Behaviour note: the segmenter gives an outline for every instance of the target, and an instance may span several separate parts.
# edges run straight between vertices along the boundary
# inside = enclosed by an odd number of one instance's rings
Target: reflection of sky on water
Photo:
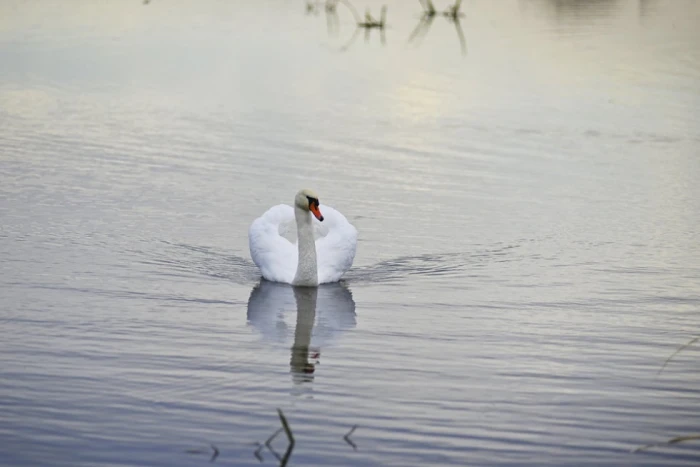
[[[385,48],[356,47],[341,54],[329,46],[324,14],[307,17],[296,3],[248,2],[240,5],[178,1],[152,3],[145,8],[137,2],[73,2],[68,9],[63,2],[8,2],[0,4],[0,119],[4,133],[20,143],[28,127],[50,137],[67,137],[99,149],[123,141],[135,159],[141,150],[159,154],[158,145],[175,140],[186,146],[191,159],[198,159],[196,145],[180,137],[190,126],[197,126],[198,141],[215,146],[223,161],[230,153],[262,165],[271,151],[295,154],[325,154],[317,161],[314,183],[338,186],[337,164],[350,154],[382,173],[387,187],[398,186],[407,192],[407,206],[428,191],[440,198],[457,189],[452,174],[458,169],[467,177],[494,180],[494,197],[499,186],[532,171],[533,181],[540,178],[536,164],[520,165],[522,154],[561,158],[582,144],[589,154],[622,153],[635,143],[644,168],[638,183],[649,183],[661,216],[686,208],[677,204],[670,210],[663,198],[685,188],[689,200],[697,199],[690,183],[656,182],[672,170],[679,176],[696,173],[693,161],[698,139],[696,123],[700,112],[700,50],[688,46],[699,43],[700,2],[643,2],[648,14],[640,14],[638,1],[571,2],[523,1],[465,3],[462,24],[470,48],[467,57],[460,57],[453,25],[439,17],[418,50],[404,44],[420,17],[420,5],[389,1],[389,42]],[[606,166],[582,161],[579,175],[590,175],[589,193],[605,193]],[[649,144],[676,144],[671,158],[641,157]],[[354,29],[353,19],[339,9],[340,41]],[[442,165],[431,164],[430,155],[438,152],[451,156]],[[361,165],[346,169],[359,177],[366,168]],[[499,171],[483,170],[487,163],[500,165]],[[295,176],[294,183],[308,183],[309,177]],[[460,181],[461,190],[470,190],[471,183]],[[689,215],[677,212],[679,220]]]
[[[135,462],[175,464],[192,460],[179,451],[181,443],[226,439],[219,463],[250,455],[250,445],[227,444],[232,438],[265,439],[278,424],[274,410],[282,405],[301,435],[329,448],[307,462],[302,441],[294,457],[302,465],[345,465],[329,460],[351,423],[361,423],[357,465],[463,464],[465,451],[476,465],[505,462],[518,456],[551,457],[554,464],[594,454],[591,463],[623,464],[634,444],[692,430],[694,415],[686,410],[697,385],[692,348],[678,355],[659,379],[651,381],[662,362],[697,326],[699,177],[698,144],[698,2],[669,1],[639,2],[469,1],[462,22],[470,53],[462,57],[453,25],[438,17],[418,48],[405,44],[420,15],[419,3],[390,1],[386,45],[382,47],[376,34],[340,54],[336,49],[355,29],[341,14],[337,36],[328,36],[325,15],[305,16],[302,3],[287,1],[213,2],[158,0],[144,8],[139,1],[0,2],[0,121],[2,225],[3,292],[7,299],[3,399],[13,438],[6,448],[12,457],[116,463],[128,448]],[[247,225],[271,204],[286,202],[300,186],[310,186],[357,224],[362,239],[355,267],[347,274],[361,317],[346,289],[319,289],[316,306],[306,307],[289,286],[251,289],[257,273],[248,259]],[[290,381],[306,380],[315,374],[314,384],[293,384],[294,390],[312,388],[324,397],[288,400]],[[662,458],[673,464],[676,445]],[[13,450],[21,442],[33,449]]]
[[[181,128],[199,124],[201,140],[221,146],[222,150],[254,158],[265,134],[273,147],[281,141],[301,152],[327,154],[318,164],[324,179],[334,183],[335,167],[352,145],[354,156],[371,160],[382,154],[386,182],[418,194],[428,189],[439,195],[456,167],[431,165],[428,155],[435,152],[451,153],[465,174],[508,180],[508,171],[484,173],[479,164],[465,166],[461,160],[466,145],[473,157],[506,157],[512,152],[545,152],[556,158],[575,140],[589,145],[592,152],[619,152],[619,145],[637,141],[641,151],[645,144],[679,143],[681,148],[664,166],[688,166],[679,159],[691,158],[697,143],[697,120],[700,115],[700,51],[687,45],[700,42],[696,19],[700,16],[700,2],[568,2],[526,0],[464,4],[462,25],[469,44],[469,55],[460,58],[453,25],[439,17],[418,50],[404,44],[420,17],[420,4],[389,2],[389,43],[382,49],[357,47],[340,54],[323,44],[328,40],[324,14],[308,17],[293,4],[247,2],[241,5],[179,1],[153,3],[145,7],[136,2],[74,2],[69,9],[61,2],[7,2],[0,5],[0,60],[0,116],[6,133],[34,128],[48,135],[69,135],[99,147],[140,134],[153,140],[177,138]],[[340,36],[351,34],[354,18],[339,8]],[[484,146],[483,131],[491,132],[492,145]],[[661,174],[649,159],[648,176]],[[520,140],[513,147],[501,148],[503,140]]]
[[[561,2],[537,1],[479,3],[480,19],[470,16],[467,4],[462,24],[471,47],[467,57],[460,59],[452,23],[435,23],[419,50],[402,46],[420,15],[419,4],[389,2],[389,17],[396,40],[380,50],[358,48],[341,55],[321,46],[309,52],[307,44],[327,40],[324,33],[323,19],[283,13],[295,6],[269,2],[243,4],[172,2],[143,6],[135,2],[72,2],[70,9],[60,2],[9,2],[0,7],[3,69],[0,73],[0,102],[6,115],[48,116],[59,100],[79,99],[86,108],[123,110],[153,109],[222,113],[236,120],[247,119],[250,112],[271,111],[280,115],[277,125],[304,124],[303,108],[332,115],[343,107],[343,117],[364,115],[369,104],[383,106],[392,120],[410,125],[444,123],[440,117],[454,115],[467,122],[501,114],[512,106],[547,108],[552,114],[575,109],[588,120],[629,121],[640,126],[673,130],[700,104],[681,109],[666,107],[660,94],[648,92],[659,74],[672,67],[676,87],[697,96],[700,71],[696,51],[687,51],[684,41],[700,39],[694,18],[698,18],[698,2],[662,2],[651,28],[642,23],[636,12],[637,2]],[[680,41],[677,46],[657,46],[658,38],[672,35]],[[355,26],[343,14],[340,27],[347,33]],[[99,29],[100,42],[86,42],[82,38]],[[363,96],[364,80],[371,80],[375,93]],[[645,112],[645,119],[634,118],[640,108],[664,110]],[[678,118],[667,118],[668,113],[686,112]],[[242,41],[255,45],[251,48],[235,46]],[[338,73],[323,63],[341,67]],[[601,89],[610,97],[602,100]]]

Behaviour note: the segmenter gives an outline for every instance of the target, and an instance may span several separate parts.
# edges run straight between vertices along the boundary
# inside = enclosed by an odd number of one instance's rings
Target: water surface
[[[297,439],[289,466],[351,465],[698,465],[700,444],[691,442],[630,454],[632,448],[700,430],[700,363],[697,344],[677,354],[658,376],[665,359],[700,328],[700,158],[700,2],[679,0],[509,1],[466,0],[458,25],[441,15],[422,23],[420,2],[388,1],[387,30],[356,33],[351,10],[339,3],[336,17],[294,1],[219,2],[178,0],[75,2],[10,0],[0,5],[0,318],[0,464],[21,466],[196,465],[210,461],[210,443],[219,448],[218,465],[259,465],[254,442],[264,442],[279,426],[276,409],[284,410]],[[247,229],[253,219],[273,204],[288,203],[302,186],[315,189],[324,203],[341,210],[360,231],[357,258],[344,282],[306,293],[261,281],[248,253]],[[382,1],[353,5],[378,17]],[[342,437],[355,424],[356,451]],[[281,455],[287,446],[281,435],[272,444]],[[279,464],[264,448],[262,465]]]

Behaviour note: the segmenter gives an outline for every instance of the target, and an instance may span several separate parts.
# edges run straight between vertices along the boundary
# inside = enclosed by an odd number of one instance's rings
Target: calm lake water
[[[95,1],[6,0],[0,6],[0,464],[11,466],[205,466],[216,445],[219,465],[280,465],[269,449],[258,449],[280,426],[276,408],[282,408],[297,438],[289,466],[629,465],[699,465],[700,442],[692,441],[631,454],[634,447],[700,432],[700,342],[679,353],[658,373],[667,358],[700,330],[700,2],[691,0],[464,0],[458,25],[441,15],[421,22],[420,2],[389,0],[386,30],[356,31],[351,8],[342,3],[329,15],[321,4],[308,13],[302,0],[220,1],[209,0]],[[262,282],[248,254],[247,228],[270,205],[290,202],[299,188],[311,188],[356,225],[360,236],[355,264],[342,283],[296,294],[290,286]],[[378,17],[382,1],[353,2],[357,11]],[[282,434],[271,445],[280,456],[288,445]],[[356,424],[355,449],[342,438]],[[439,11],[450,2],[433,0]]]

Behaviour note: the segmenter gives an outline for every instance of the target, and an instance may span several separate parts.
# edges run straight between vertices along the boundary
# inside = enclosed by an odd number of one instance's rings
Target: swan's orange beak
[[[323,221],[325,219],[324,218],[319,209],[318,204],[314,203],[311,203],[309,207],[310,210],[313,214],[319,221]]]

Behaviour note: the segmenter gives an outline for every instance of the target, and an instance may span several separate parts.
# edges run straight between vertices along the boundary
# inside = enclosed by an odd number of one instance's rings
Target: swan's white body
[[[357,231],[340,212],[326,205],[321,206],[323,223],[312,216],[307,205],[304,209],[303,202],[299,201],[301,194],[308,198],[308,191],[302,191],[297,196],[294,207],[286,205],[278,205],[271,208],[253,222],[249,230],[249,246],[252,259],[261,271],[263,277],[268,280],[302,286],[314,286],[325,283],[337,282],[351,266],[356,252]]]

